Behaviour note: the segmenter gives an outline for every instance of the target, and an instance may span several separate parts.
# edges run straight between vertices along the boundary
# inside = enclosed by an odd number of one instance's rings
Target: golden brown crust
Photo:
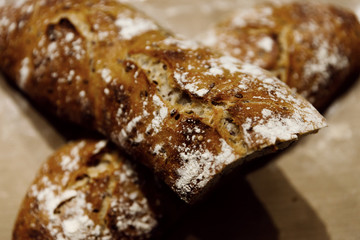
[[[177,38],[137,11],[115,1],[78,0],[66,1],[47,0],[43,1],[29,1],[19,7],[2,8],[2,14],[17,24],[15,29],[4,28],[0,33],[1,62],[0,68],[9,76],[35,101],[61,117],[97,130],[110,138],[130,155],[148,166],[157,174],[183,199],[188,202],[194,201],[208,186],[213,179],[227,168],[280,143],[294,141],[301,135],[316,131],[326,125],[321,115],[306,101],[292,92],[286,85],[259,68],[248,64],[243,64],[234,58],[220,55],[196,43]]]
[[[142,169],[131,163],[105,141],[83,140],[64,146],[45,162],[28,191],[19,212],[13,233],[13,239],[80,239],[149,239],[158,235],[161,229],[158,227],[164,227],[164,218],[171,213],[175,216],[179,213],[166,207],[174,204],[179,210],[183,206],[169,195],[166,199],[168,192]]]
[[[252,63],[271,71],[289,86],[309,100],[318,109],[323,110],[333,99],[340,88],[358,77],[360,70],[360,25],[355,15],[348,11],[332,5],[306,2],[295,2],[278,4],[269,3],[260,5],[247,9],[242,9],[236,12],[229,18],[219,23],[210,32],[204,43],[216,47],[220,50],[246,62]]]

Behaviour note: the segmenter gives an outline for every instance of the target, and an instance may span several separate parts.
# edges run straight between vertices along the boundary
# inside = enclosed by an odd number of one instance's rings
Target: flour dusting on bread
[[[27,239],[35,232],[44,239],[69,239],[73,240],[90,239],[100,239],[105,240],[125,238],[147,239],[156,227],[161,216],[156,215],[149,203],[147,198],[142,189],[134,166],[116,152],[108,149],[106,141],[85,140],[67,145],[54,154],[43,166],[28,192],[21,208],[14,232],[14,239]],[[26,218],[27,224],[21,222]]]
[[[152,20],[142,17],[136,17],[132,16],[133,12],[129,11],[125,11],[125,12],[119,14],[115,22],[115,25],[120,29],[119,34],[119,35],[122,39],[129,40],[137,36],[149,31],[154,30],[158,30],[158,26]]]
[[[36,1],[32,13],[27,13],[25,4],[11,16],[3,15],[9,19],[23,19],[22,27],[27,31],[18,31],[11,36],[4,30],[0,32],[0,47],[8,49],[0,55],[5,60],[0,63],[1,70],[20,73],[23,58],[29,71],[24,71],[28,77],[22,88],[35,101],[60,117],[96,130],[108,137],[127,153],[149,167],[157,174],[186,202],[193,202],[206,191],[212,181],[232,167],[240,164],[247,159],[269,151],[279,144],[289,144],[300,136],[315,132],[326,125],[324,118],[306,101],[269,73],[255,66],[243,63],[233,57],[222,55],[198,43],[181,38],[163,29],[152,20],[137,10],[114,1],[78,0],[54,0],[50,9]],[[265,51],[269,46],[269,40],[265,38],[259,47]],[[272,116],[263,115],[263,109],[271,110]],[[17,38],[16,46],[9,43],[12,38]],[[262,13],[266,17],[271,14],[266,8]],[[13,78],[19,84],[21,79],[19,74]],[[18,55],[17,48],[23,48],[22,55]],[[64,183],[70,175],[64,175]],[[25,40],[34,39],[29,43]]]

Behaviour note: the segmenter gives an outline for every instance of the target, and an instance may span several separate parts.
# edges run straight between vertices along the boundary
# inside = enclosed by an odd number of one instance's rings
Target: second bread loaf
[[[81,141],[74,142],[66,145],[54,153],[42,166],[36,177],[25,196],[16,221],[13,233],[13,240],[28,240],[32,239],[43,240],[61,239],[66,240],[94,239],[109,240],[114,239],[118,240],[122,239],[133,240],[158,239],[171,221],[179,215],[181,210],[185,209],[184,203],[179,200],[172,192],[159,182],[143,168],[128,161],[127,157],[123,155],[106,141],[99,141],[86,139]]]

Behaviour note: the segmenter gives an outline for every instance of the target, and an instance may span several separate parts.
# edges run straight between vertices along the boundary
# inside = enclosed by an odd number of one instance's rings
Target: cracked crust
[[[8,20],[8,26],[0,29],[1,70],[38,104],[63,118],[99,131],[108,137],[131,156],[149,167],[159,176],[186,202],[193,202],[203,194],[213,180],[227,169],[242,163],[243,161],[271,150],[275,151],[278,144],[294,142],[300,136],[315,132],[326,125],[324,118],[305,100],[291,91],[285,84],[260,68],[240,62],[234,58],[218,54],[194,42],[178,38],[162,28],[138,11],[115,1],[76,0],[69,1],[44,0],[40,1],[27,1],[19,6],[4,7],[0,11]],[[16,27],[10,29],[13,22]]]
[[[243,61],[254,64],[271,71],[290,87],[294,89],[308,100],[319,110],[324,110],[338,93],[341,87],[357,79],[360,71],[360,25],[355,15],[349,11],[332,5],[306,2],[295,2],[291,3],[272,3],[262,4],[252,8],[237,10],[232,16],[216,25],[206,36],[204,42]]]

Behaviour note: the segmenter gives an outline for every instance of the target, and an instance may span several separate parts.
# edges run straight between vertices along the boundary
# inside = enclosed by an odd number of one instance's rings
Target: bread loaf
[[[315,132],[326,125],[323,117],[306,101],[269,73],[252,65],[244,64],[232,57],[224,56],[194,42],[178,38],[138,11],[115,1],[77,0],[35,0],[18,2],[9,6],[2,6],[0,12],[3,19],[0,31],[0,69],[24,91],[33,101],[62,118],[96,130],[108,137],[131,156],[149,167],[159,176],[185,201],[192,202],[199,198],[218,176],[244,161],[287,145],[303,135]]]
[[[36,178],[29,189],[23,202],[14,228],[13,235],[13,240],[40,239],[67,239],[71,240],[90,239],[156,239],[165,225],[164,221],[169,221],[168,215],[176,216],[183,207],[179,202],[157,183],[155,178],[148,175],[144,169],[140,168],[129,161],[105,141],[83,140],[66,145],[59,150],[43,164]],[[177,208],[168,208],[173,204]]]
[[[246,62],[254,64],[271,71],[290,87],[294,89],[310,101],[318,110],[324,110],[339,92],[340,88],[359,77],[360,67],[360,25],[355,15],[349,11],[329,4],[313,3],[308,2],[302,2],[282,3],[278,4],[272,3],[261,4],[254,7],[241,9],[235,12],[228,18],[214,26],[203,39],[205,44],[216,48]]]

